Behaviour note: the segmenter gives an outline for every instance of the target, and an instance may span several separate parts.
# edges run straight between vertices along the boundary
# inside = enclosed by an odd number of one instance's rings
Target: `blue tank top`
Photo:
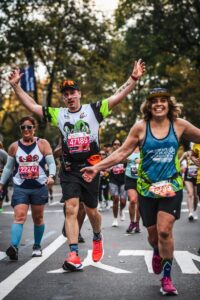
[[[176,135],[174,129],[173,124],[174,123],[170,122],[169,131],[166,137],[158,139],[152,134],[150,126],[150,122],[147,122],[146,129],[146,136],[143,144],[141,148],[140,157],[140,163],[138,173],[139,177],[137,185],[138,192],[142,195],[148,197],[156,197],[149,190],[151,183],[159,182],[164,180],[168,180],[170,181],[175,192],[183,188],[183,183],[182,178],[180,174],[180,165],[179,160],[177,154],[179,143]]]

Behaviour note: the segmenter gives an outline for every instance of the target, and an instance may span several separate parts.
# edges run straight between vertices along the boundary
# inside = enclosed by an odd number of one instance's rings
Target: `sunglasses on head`
[[[62,87],[70,86],[74,86],[75,84],[76,83],[72,80],[64,80],[61,86]]]
[[[21,125],[20,128],[22,130],[28,129],[26,130],[31,130],[36,126],[32,125]]]

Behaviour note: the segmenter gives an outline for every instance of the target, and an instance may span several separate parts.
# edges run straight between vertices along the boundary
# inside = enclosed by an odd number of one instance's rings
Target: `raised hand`
[[[141,60],[143,59],[139,59],[139,60],[134,62],[134,67],[132,72],[132,76],[135,76],[133,77],[139,78],[143,75],[146,70],[146,68],[145,63]]]
[[[19,84],[20,81],[22,76],[24,75],[24,73],[20,73],[20,70],[21,69],[17,68],[13,70],[10,74],[8,78],[9,83],[12,85]]]

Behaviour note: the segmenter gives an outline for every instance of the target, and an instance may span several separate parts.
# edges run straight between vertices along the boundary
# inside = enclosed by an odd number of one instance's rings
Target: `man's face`
[[[167,115],[169,111],[168,97],[167,99],[167,97],[156,97],[151,100],[151,112],[152,116],[157,117],[162,117]]]
[[[67,107],[68,107],[70,111],[74,111],[79,110],[80,106],[81,93],[77,90],[73,89],[67,89],[67,90],[63,92],[63,100],[66,106]]]

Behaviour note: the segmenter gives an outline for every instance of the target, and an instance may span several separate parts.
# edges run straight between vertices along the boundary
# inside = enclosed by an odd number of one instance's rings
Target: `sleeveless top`
[[[149,191],[150,184],[166,180],[170,181],[173,189],[176,192],[183,189],[183,181],[181,175],[180,163],[178,157],[177,152],[179,143],[176,135],[174,129],[173,124],[174,123],[170,122],[169,131],[166,137],[159,139],[153,136],[150,126],[150,122],[147,122],[146,127],[146,134],[140,153],[140,162],[139,166],[138,173],[137,189],[140,194],[146,197],[151,197],[155,199],[156,195]]]
[[[38,145],[38,139],[37,141],[30,145],[25,145],[18,141],[18,148],[15,157],[15,168],[13,174],[13,183],[23,188],[30,189],[36,188],[40,187],[44,185],[47,179],[47,177],[45,171],[45,165],[46,163],[44,155],[41,152]]]

